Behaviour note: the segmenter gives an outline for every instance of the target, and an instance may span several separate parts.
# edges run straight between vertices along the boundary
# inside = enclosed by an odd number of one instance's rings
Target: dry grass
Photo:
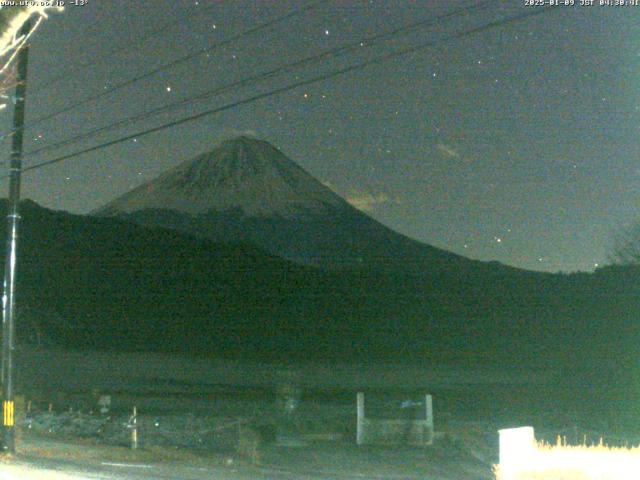
[[[552,445],[542,442],[537,443],[534,453],[523,460],[516,470],[509,472],[503,471],[497,466],[494,470],[497,480],[637,480],[640,476],[640,446],[631,448],[609,447],[601,442],[597,445],[588,445],[572,446],[564,444],[559,439],[556,445]]]

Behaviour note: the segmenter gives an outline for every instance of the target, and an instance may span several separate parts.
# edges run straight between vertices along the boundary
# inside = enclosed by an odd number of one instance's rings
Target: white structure
[[[100,395],[99,399],[98,400],[98,405],[100,409],[100,413],[102,414],[106,414],[109,412],[111,405],[111,395]]]
[[[432,395],[424,395],[425,419],[375,419],[367,418],[365,414],[365,395],[360,391],[357,395],[357,436],[356,440],[358,445],[373,444],[390,444],[407,443],[413,445],[424,446],[433,444],[434,432]]]
[[[537,452],[537,446],[533,427],[522,427],[499,430],[499,452],[500,470],[503,480],[510,480],[520,468],[531,463],[535,457]]]
[[[640,476],[640,447],[619,448],[604,446],[602,439],[596,445],[569,445],[563,444],[549,445],[536,441],[533,427],[499,430],[500,460],[497,479],[502,480],[517,480],[529,478],[549,479],[564,478],[610,480],[637,480]]]

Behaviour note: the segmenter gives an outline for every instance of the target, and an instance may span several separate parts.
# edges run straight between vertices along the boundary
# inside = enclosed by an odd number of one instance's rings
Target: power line
[[[121,89],[132,85],[140,81],[151,77],[163,71],[168,70],[204,54],[225,46],[245,36],[251,35],[260,31],[297,16],[306,11],[316,7],[328,0],[316,0],[316,1],[267,22],[265,22],[228,38],[211,46],[204,48],[175,60],[140,75],[124,81],[99,93],[69,105],[51,113],[38,118],[23,128],[32,127],[88,104],[113,93]],[[0,139],[5,137],[15,132],[4,132],[0,137]]]
[[[158,28],[147,32],[137,39],[130,40],[100,56],[100,57],[87,62],[79,62],[74,65],[69,66],[61,73],[49,80],[43,81],[42,84],[37,86],[32,94],[37,93],[45,88],[49,88],[63,80],[66,80],[69,76],[70,72],[87,68],[100,64],[109,58],[120,54],[121,53],[131,51],[145,43],[152,38],[169,30],[183,21],[183,19],[176,19],[163,24]],[[189,18],[196,13],[200,14],[202,12],[194,12],[186,18]]]
[[[373,65],[379,64],[391,59],[407,55],[452,40],[458,39],[538,15],[554,10],[554,7],[542,7],[516,16],[491,22],[487,24],[457,33],[438,40],[407,48],[397,51],[369,60],[330,72],[310,79],[303,80],[266,92],[259,94],[190,116],[155,127],[124,136],[101,144],[55,158],[24,168],[24,172],[38,169],[89,153],[96,151],[136,138],[144,136],[190,122],[246,104],[276,95],[300,87],[316,83]]]
[[[441,43],[477,33],[540,14],[548,11],[553,7],[546,7],[505,19],[499,20],[451,35],[437,41],[429,42],[397,51],[381,56],[309,79],[299,81],[280,88],[259,94],[216,108],[129,135],[73,153],[65,155],[24,168],[24,171],[32,170],[56,163],[120,143],[129,140],[170,128],[239,106],[282,93],[303,86],[316,83],[372,65],[376,65],[388,60],[434,46]]]
[[[42,147],[28,152],[26,156],[31,156],[81,141],[124,125],[128,125],[139,122],[177,108],[224,93],[236,87],[243,87],[254,82],[261,81],[322,60],[328,57],[336,58],[354,51],[359,51],[365,48],[370,48],[397,35],[409,33],[419,28],[437,23],[460,15],[467,14],[472,11],[485,9],[492,4],[492,0],[486,0],[472,6],[458,9],[438,16],[425,19],[381,33],[338,47],[296,61],[216,88],[154,109],[119,120],[115,122]]]

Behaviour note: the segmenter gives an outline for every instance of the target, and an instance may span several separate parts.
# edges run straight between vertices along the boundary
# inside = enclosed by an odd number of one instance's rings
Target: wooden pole
[[[14,390],[14,360],[13,356],[15,348],[15,320],[16,304],[15,300],[17,252],[18,238],[20,189],[21,181],[23,141],[28,57],[29,45],[25,43],[17,57],[17,83],[15,92],[14,123],[10,161],[9,199],[7,209],[7,250],[5,264],[3,298],[2,343],[2,386],[3,426],[1,446],[2,451],[15,453]],[[19,35],[26,37],[30,32],[32,23],[29,18],[19,30]]]

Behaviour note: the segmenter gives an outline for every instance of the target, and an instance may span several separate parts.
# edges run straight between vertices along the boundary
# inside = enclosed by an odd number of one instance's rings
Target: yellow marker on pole
[[[8,427],[14,426],[14,401],[3,401],[3,425]]]

